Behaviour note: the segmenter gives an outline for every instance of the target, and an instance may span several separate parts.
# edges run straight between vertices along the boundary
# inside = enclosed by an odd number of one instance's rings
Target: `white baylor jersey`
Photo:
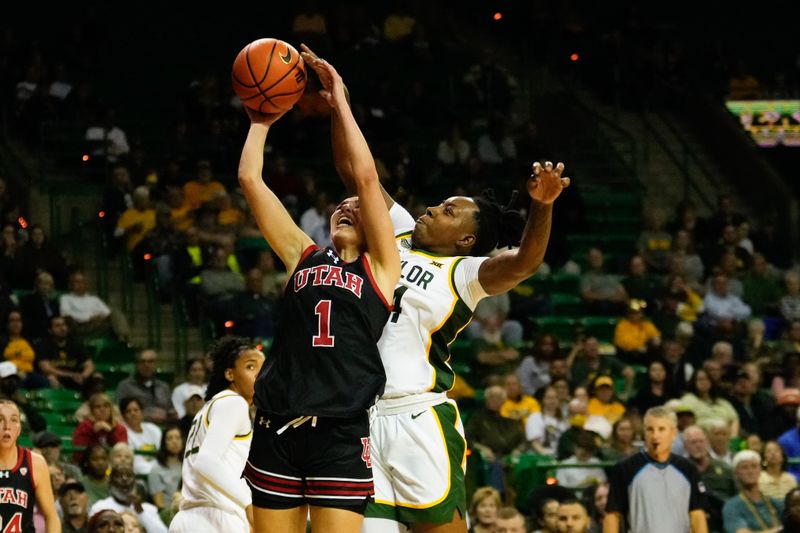
[[[395,231],[401,263],[401,276],[394,294],[393,310],[380,338],[378,346],[387,377],[383,398],[395,398],[427,392],[442,392],[452,389],[455,374],[449,364],[449,345],[471,320],[476,305],[486,294],[478,280],[479,266],[488,258],[459,256],[451,257],[439,256],[411,248],[411,235],[415,222],[407,211],[395,203],[390,212]]]
[[[182,483],[183,507],[204,506],[219,508],[239,514],[243,511],[241,505],[211,483],[196,471],[196,464],[200,448],[207,438],[215,438],[208,431],[210,416],[224,417],[235,423],[239,429],[236,436],[229,443],[224,454],[219,458],[225,469],[220,475],[231,476],[235,483],[242,484],[249,494],[249,490],[244,479],[239,479],[248,457],[252,438],[252,429],[248,405],[242,396],[226,388],[208,401],[194,418],[187,439],[182,470]]]

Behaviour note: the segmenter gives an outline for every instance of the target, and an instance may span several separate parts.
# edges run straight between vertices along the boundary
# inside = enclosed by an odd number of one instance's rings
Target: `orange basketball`
[[[263,38],[251,42],[240,51],[233,64],[232,73],[232,81],[233,87],[243,104],[250,108],[263,113],[278,113],[291,108],[302,96],[306,83],[306,75],[304,62],[298,51],[286,42],[272,38]]]

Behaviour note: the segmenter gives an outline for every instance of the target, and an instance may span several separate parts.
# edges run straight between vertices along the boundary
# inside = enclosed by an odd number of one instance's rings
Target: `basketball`
[[[292,107],[302,96],[307,80],[304,61],[296,49],[284,41],[272,38],[263,38],[251,42],[240,51],[233,64],[232,73],[232,82],[234,90],[244,105],[254,110],[264,113],[279,113]]]

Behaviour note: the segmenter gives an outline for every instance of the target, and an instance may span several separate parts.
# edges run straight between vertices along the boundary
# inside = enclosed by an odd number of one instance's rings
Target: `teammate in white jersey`
[[[206,404],[194,418],[187,439],[182,471],[182,501],[179,512],[170,524],[170,533],[246,533],[251,530],[252,518],[251,492],[242,475],[249,452],[252,435],[252,426],[249,409],[253,401],[255,380],[264,362],[264,354],[246,339],[234,337],[221,338],[212,350],[213,369],[206,395]]]

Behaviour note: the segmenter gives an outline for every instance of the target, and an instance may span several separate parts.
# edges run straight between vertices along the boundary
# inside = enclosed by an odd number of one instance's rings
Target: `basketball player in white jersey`
[[[387,379],[384,393],[376,405],[370,426],[375,499],[365,510],[364,533],[392,533],[406,530],[432,532],[465,532],[465,484],[466,446],[462,424],[455,404],[445,394],[453,386],[454,373],[449,363],[449,345],[469,322],[477,304],[483,297],[507,292],[536,272],[544,257],[551,228],[553,203],[571,180],[562,176],[564,164],[535,163],[527,187],[531,202],[526,223],[519,214],[496,204],[491,193],[482,197],[450,197],[415,220],[383,190],[393,223],[401,261],[401,277],[394,295],[392,312],[378,344]],[[349,190],[355,190],[347,178],[346,165],[355,164],[344,155],[356,153],[343,136],[333,139],[335,166]],[[304,59],[313,67],[318,58],[303,45]],[[484,257],[495,248],[518,246],[489,258]]]
[[[255,380],[264,362],[264,354],[246,339],[228,336],[220,339],[212,350],[213,368],[206,395],[206,403],[194,418],[187,440],[182,470],[182,503],[169,528],[170,533],[246,533],[251,530],[252,518],[251,491],[241,476],[249,453],[253,430],[248,409],[253,401]]]

